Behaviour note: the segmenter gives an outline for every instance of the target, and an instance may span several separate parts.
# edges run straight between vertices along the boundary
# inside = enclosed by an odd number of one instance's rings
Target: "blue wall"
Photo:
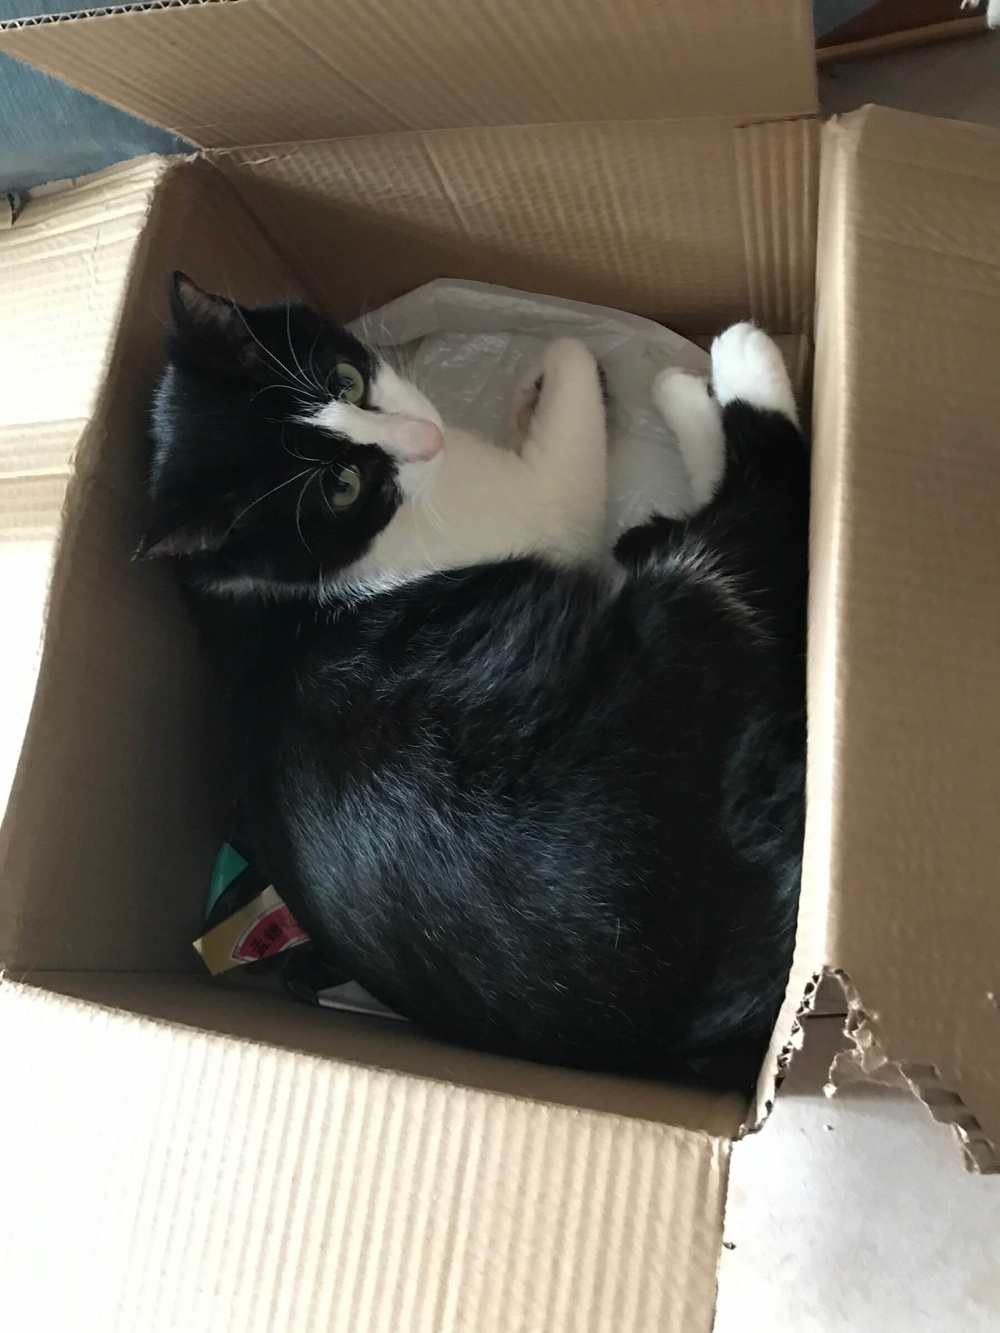
[[[0,53],[0,193],[63,178],[87,174],[118,161],[148,153],[172,153],[190,150],[186,143]],[[0,19],[69,11],[78,7],[63,0],[0,0]]]

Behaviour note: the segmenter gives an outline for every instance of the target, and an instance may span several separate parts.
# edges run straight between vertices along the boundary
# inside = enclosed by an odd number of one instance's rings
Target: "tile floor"
[[[739,1144],[734,1151],[726,1229],[727,1249],[723,1252],[715,1333],[996,1333],[1000,1328],[1000,1177],[966,1174],[954,1131],[935,1122],[925,1108],[906,1093],[872,1086],[854,1086],[826,1099],[822,1090],[832,1056],[845,1045],[842,1017],[808,1019],[806,1038],[764,1130]]]

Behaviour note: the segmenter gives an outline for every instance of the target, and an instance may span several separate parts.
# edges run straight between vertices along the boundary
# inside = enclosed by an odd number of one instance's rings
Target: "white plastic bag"
[[[427,394],[449,424],[477,431],[501,444],[504,439],[514,391],[539,362],[546,343],[561,336],[579,337],[594,352],[607,377],[610,394],[609,431],[611,465],[609,505],[611,529],[620,531],[655,509],[670,514],[684,513],[691,502],[690,480],[671,433],[651,402],[650,389],[657,372],[670,364],[708,373],[709,354],[681,336],[649,320],[612,309],[470,281],[437,279],[356,320],[351,329],[365,344],[391,353],[391,360]]]

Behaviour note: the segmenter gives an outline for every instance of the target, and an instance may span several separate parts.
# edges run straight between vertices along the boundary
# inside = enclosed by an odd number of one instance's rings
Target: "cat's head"
[[[316,593],[359,561],[405,500],[421,490],[437,465],[444,442],[440,417],[424,395],[344,329],[293,303],[251,309],[204,291],[183,274],[175,273],[170,283],[172,321],[167,340],[168,365],[157,389],[153,409],[153,455],[149,479],[153,519],[136,555],[181,557],[191,578],[203,588],[229,595]]]

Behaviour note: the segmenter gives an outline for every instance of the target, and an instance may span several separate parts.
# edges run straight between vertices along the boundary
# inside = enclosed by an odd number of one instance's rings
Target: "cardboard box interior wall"
[[[92,1293],[89,1328],[428,1330],[681,1331],[711,1328],[728,1159],[739,1131],[764,1117],[804,999],[821,973],[845,979],[856,1048],[836,1074],[902,1078],[961,1133],[969,1163],[991,1170],[1000,1136],[1000,915],[994,903],[997,700],[1000,464],[1000,136],[990,131],[872,109],[818,129],[808,5],[795,0],[559,5],[469,3],[457,25],[447,5],[386,5],[345,37],[343,12],[314,0],[227,0],[6,26],[0,47],[204,146],[196,161],[143,160],[33,195],[1,239],[0,564],[9,637],[3,657],[9,797],[0,839],[4,1038],[11,1091],[0,1120],[19,1144],[1,1253],[11,1311],[55,1329],[80,1318],[72,1283],[40,1280],[53,1258]],[[165,571],[128,562],[142,523],[146,407],[161,355],[165,273],[175,265],[245,301],[294,291],[343,318],[437,276],[473,277],[632,309],[700,338],[749,313],[779,335],[804,379],[816,312],[808,837],[796,965],[754,1106],[652,1084],[545,1069],[460,1051],[380,1020],[313,1012],[203,978],[189,944],[224,821],[215,774],[212,708],[192,637]]]

